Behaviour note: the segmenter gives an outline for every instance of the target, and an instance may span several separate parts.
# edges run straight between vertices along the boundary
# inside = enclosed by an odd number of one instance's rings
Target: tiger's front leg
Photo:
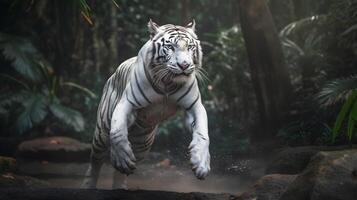
[[[194,170],[195,176],[199,179],[204,179],[208,174],[210,170],[210,162],[209,143],[207,115],[204,107],[201,102],[201,99],[199,98],[193,107],[186,112],[186,125],[192,133],[192,140],[189,146],[190,156],[190,160],[192,167],[193,172]]]
[[[112,117],[111,121],[110,138],[110,157],[113,167],[119,171],[124,174],[131,174],[136,167],[135,166],[136,159],[132,150],[131,145],[128,139],[128,127],[130,122],[130,118],[133,107],[127,100],[124,93],[122,98],[115,108]]]

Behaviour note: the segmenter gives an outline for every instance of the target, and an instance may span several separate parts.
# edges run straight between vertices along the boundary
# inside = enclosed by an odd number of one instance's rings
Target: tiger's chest
[[[165,100],[158,102],[150,105],[144,108],[141,108],[136,111],[136,117],[141,121],[150,126],[154,126],[174,115],[177,111],[178,109],[178,105],[177,107],[176,103]]]

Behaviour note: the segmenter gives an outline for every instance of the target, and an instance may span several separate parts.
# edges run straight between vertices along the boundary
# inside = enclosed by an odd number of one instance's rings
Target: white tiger
[[[143,158],[150,149],[153,142],[158,124],[169,117],[175,114],[178,108],[184,109],[187,128],[192,132],[192,140],[189,146],[190,160],[195,176],[199,179],[204,179],[210,171],[210,161],[208,127],[206,111],[202,103],[196,76],[201,68],[202,53],[200,43],[195,32],[195,22],[193,21],[185,27],[170,24],[159,26],[150,20],[148,26],[150,38],[140,50],[138,56],[127,60],[120,65],[116,71],[108,80],[104,88],[97,115],[97,122],[92,145],[91,162],[82,184],[83,188],[95,188],[101,166],[109,152],[112,166],[122,173],[127,175],[133,173],[137,161]]]

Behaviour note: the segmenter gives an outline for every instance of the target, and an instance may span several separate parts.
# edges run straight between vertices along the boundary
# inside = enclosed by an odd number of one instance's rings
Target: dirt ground
[[[188,164],[181,166],[175,166],[167,159],[155,162],[148,162],[144,161],[138,164],[135,172],[127,178],[127,188],[131,190],[155,190],[181,192],[195,192],[218,193],[238,194],[246,189],[263,174],[263,163],[257,162],[248,170],[243,173],[238,173],[234,170],[241,168],[247,168],[247,166],[230,166],[224,172],[213,169],[209,176],[204,180],[200,180],[196,179]],[[32,176],[49,182],[51,187],[62,188],[79,188],[88,164],[89,163],[57,163],[45,161],[22,161],[19,165],[19,172],[22,174]],[[114,170],[108,163],[103,165],[97,187],[99,189],[112,189],[113,177]],[[241,165],[246,165],[250,162],[241,162]]]

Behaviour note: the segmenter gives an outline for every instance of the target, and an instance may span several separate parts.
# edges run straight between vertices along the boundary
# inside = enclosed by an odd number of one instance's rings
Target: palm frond
[[[322,15],[314,15],[316,16],[307,17],[293,22],[284,27],[279,33],[283,47],[284,47],[291,50],[299,55],[303,55],[308,51],[312,49],[312,47],[318,44],[322,38],[321,35],[316,32],[313,27],[316,27],[316,24],[319,23],[325,19],[326,19],[326,16]],[[307,33],[305,40],[303,44],[299,44],[291,39],[289,38],[302,31],[304,31],[303,34]],[[313,26],[312,28],[310,27]]]
[[[41,55],[40,54],[30,41],[24,38],[19,37],[6,34],[0,32],[0,48],[5,58],[12,61],[14,69],[26,79],[34,82],[38,82],[42,79],[41,72],[37,65],[37,60],[40,60]]]
[[[339,101],[346,100],[352,93],[354,91],[357,89],[357,76],[350,76],[352,77],[341,79],[335,80],[327,83],[322,89],[318,96],[321,105],[326,106],[334,104]]]
[[[57,103],[51,103],[49,107],[54,116],[56,116],[56,117],[67,125],[68,125],[76,131],[79,132],[84,130],[84,120],[80,112],[62,105],[63,104]]]
[[[28,92],[29,96],[21,102],[24,108],[18,117],[15,124],[17,132],[21,134],[27,131],[33,127],[44,119],[48,113],[47,108],[46,98],[43,96],[39,94],[33,94],[29,93]]]
[[[305,28],[310,25],[312,25],[324,19],[326,19],[326,16],[322,15],[315,15],[313,16],[304,18],[293,22],[289,24],[282,29],[279,34],[281,38],[287,37],[295,33],[300,30]]]

